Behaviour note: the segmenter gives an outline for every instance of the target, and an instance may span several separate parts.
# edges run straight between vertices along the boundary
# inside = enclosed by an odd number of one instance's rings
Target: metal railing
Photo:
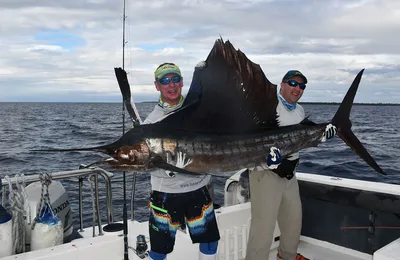
[[[53,180],[67,179],[77,177],[79,181],[79,217],[80,231],[84,230],[83,229],[83,181],[85,177],[89,177],[94,176],[95,196],[94,196],[96,208],[97,223],[99,231],[99,235],[103,234],[102,228],[101,217],[99,206],[98,176],[102,177],[105,183],[106,194],[107,208],[107,218],[108,224],[114,223],[113,209],[112,202],[112,196],[111,179],[114,175],[110,172],[108,172],[103,169],[94,167],[85,168],[77,170],[65,171],[50,173]],[[34,182],[40,181],[40,174],[35,174],[33,175],[28,175],[24,176],[24,180],[27,185]],[[9,180],[14,185],[17,181],[17,177],[10,177]],[[1,186],[6,186],[9,182],[2,178],[1,182]],[[94,228],[96,224],[93,224],[93,236],[95,236]]]

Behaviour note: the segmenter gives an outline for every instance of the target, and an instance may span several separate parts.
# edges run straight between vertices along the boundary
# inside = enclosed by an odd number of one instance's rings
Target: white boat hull
[[[119,260],[124,259],[124,243],[122,231],[114,232],[104,232],[104,235],[92,237],[93,227],[84,229],[80,234],[82,238],[76,239],[69,243],[53,247],[2,258],[1,260],[29,259],[36,260],[48,260],[52,259],[63,260],[87,260],[92,259],[103,260]],[[218,251],[218,260],[239,260],[244,259],[251,216],[250,212],[251,202],[222,207],[216,210],[217,219],[221,235]],[[355,260],[367,259],[376,260],[400,260],[400,236],[395,240],[371,254],[366,253],[302,235],[298,251],[309,258],[315,260],[330,259]],[[354,189],[378,192],[400,196],[400,189],[398,185],[335,178],[319,175],[298,173],[297,178],[301,181],[331,185],[335,187],[343,187]],[[198,259],[198,244],[192,244],[189,234],[179,230],[177,233],[174,251],[168,255],[168,260],[177,260]],[[136,237],[144,234],[148,243],[148,222],[128,221],[128,231],[129,259],[142,259],[135,254],[133,249],[136,248]],[[269,259],[276,259],[276,250],[280,241],[272,243]],[[273,237],[278,239],[280,232],[277,224]],[[237,182],[238,174],[229,180]]]

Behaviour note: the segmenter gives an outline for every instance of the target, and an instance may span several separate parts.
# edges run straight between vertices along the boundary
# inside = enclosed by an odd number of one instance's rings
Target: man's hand
[[[183,152],[178,152],[177,155],[177,159],[176,164],[175,166],[182,169],[184,168],[192,162],[192,160],[190,158],[186,160],[186,154],[182,153]]]
[[[337,131],[337,129],[334,125],[330,124],[329,123],[326,127],[325,131],[322,138],[322,142],[325,142],[326,140],[331,138],[334,137]]]
[[[266,162],[268,169],[274,170],[272,169],[277,169],[280,164],[282,161],[282,157],[279,149],[275,147],[271,147],[270,150],[270,152],[266,158]]]
[[[170,154],[168,152],[167,155],[167,163],[168,163],[182,169],[191,163],[193,161],[189,158],[190,159],[186,159],[186,155],[185,154],[181,152],[177,152],[176,157],[176,161],[173,161]],[[171,171],[167,170],[164,172],[166,173],[168,177],[175,177],[175,173]]]

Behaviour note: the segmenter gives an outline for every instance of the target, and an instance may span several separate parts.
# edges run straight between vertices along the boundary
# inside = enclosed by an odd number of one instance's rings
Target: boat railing
[[[79,219],[80,231],[83,231],[83,180],[88,177],[94,184],[94,199],[96,215],[97,219],[97,223],[99,231],[98,234],[101,235],[103,234],[102,227],[100,210],[99,203],[99,188],[98,181],[100,176],[105,181],[107,217],[108,224],[114,223],[113,209],[112,202],[112,197],[111,178],[113,177],[113,173],[106,171],[103,169],[95,167],[91,167],[85,168],[87,166],[81,165],[79,170],[62,171],[50,173],[52,180],[57,180],[73,178],[78,178],[79,184]],[[10,177],[8,181],[2,178],[0,183],[2,187],[3,194],[1,195],[5,196],[5,188],[9,183],[14,184],[18,181],[18,177]],[[27,185],[34,182],[40,181],[40,174],[35,174],[31,175],[25,175],[24,178],[25,184]],[[95,223],[93,223],[93,236],[95,236]]]

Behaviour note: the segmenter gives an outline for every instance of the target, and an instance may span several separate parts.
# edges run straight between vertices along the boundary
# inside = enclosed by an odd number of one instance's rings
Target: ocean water
[[[56,148],[89,147],[113,142],[121,136],[123,131],[122,112],[122,105],[117,103],[0,103],[0,177],[7,175],[48,173],[78,169],[80,164],[88,164],[107,157],[96,152],[74,152],[54,153],[32,152],[33,149]],[[387,175],[379,175],[355,154],[341,139],[336,137],[317,147],[301,150],[301,161],[298,171],[310,173],[381,182],[400,184],[400,164],[398,154],[400,150],[400,124],[399,120],[400,106],[354,105],[351,114],[354,132]],[[144,222],[148,217],[147,205],[150,189],[150,176],[146,174],[138,174],[136,182],[136,188],[134,204],[135,212],[134,219]],[[317,123],[327,122],[332,118],[339,105],[329,105],[303,104],[309,119]],[[122,220],[123,195],[122,190],[122,172],[116,170],[112,179],[114,216],[116,220]],[[73,212],[74,228],[78,228],[79,222],[77,178],[61,180],[68,194]],[[84,214],[84,227],[90,226],[92,222],[92,209],[90,185],[87,179],[84,183],[84,198],[83,202]],[[226,180],[229,176],[213,179],[216,203],[223,204],[223,187]],[[100,182],[100,209],[102,213],[102,221],[106,224],[106,205],[104,184]],[[154,109],[154,103],[138,103],[138,109],[143,119]],[[131,195],[132,187],[132,176],[127,172],[127,192],[128,204]],[[125,132],[130,126],[127,113],[125,119]]]

